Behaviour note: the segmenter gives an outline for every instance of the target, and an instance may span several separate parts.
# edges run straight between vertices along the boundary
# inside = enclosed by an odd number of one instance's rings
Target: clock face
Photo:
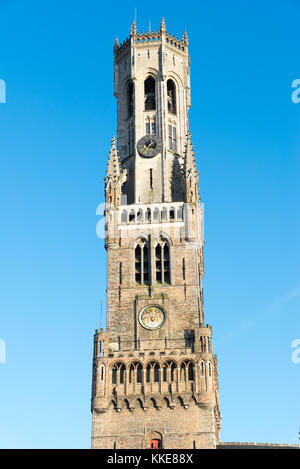
[[[162,143],[160,139],[155,135],[148,134],[150,135],[146,135],[139,140],[137,144],[137,149],[140,155],[146,158],[151,158],[162,152]]]
[[[142,326],[146,329],[151,330],[155,330],[161,327],[164,323],[166,319],[166,314],[164,310],[160,306],[154,305],[149,305],[142,309],[139,314],[139,321]]]

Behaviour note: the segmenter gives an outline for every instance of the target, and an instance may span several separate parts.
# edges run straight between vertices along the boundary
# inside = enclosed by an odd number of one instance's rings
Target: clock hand
[[[152,140],[151,142],[147,147],[146,149],[148,150],[149,149],[152,147],[154,142]]]

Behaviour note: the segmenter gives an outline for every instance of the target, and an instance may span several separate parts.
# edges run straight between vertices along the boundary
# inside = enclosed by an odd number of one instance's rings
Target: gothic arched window
[[[183,361],[180,368],[180,377],[181,381],[194,381],[194,367],[192,362],[190,361]]]
[[[129,382],[131,383],[135,382],[136,383],[142,383],[142,375],[143,369],[141,363],[137,362],[135,362],[130,365],[129,378]]]
[[[149,77],[145,80],[144,85],[144,94],[145,106],[145,110],[154,110],[156,109],[155,88],[155,81],[153,77]]]
[[[174,114],[176,114],[176,88],[174,83],[173,80],[169,79],[167,82],[167,93],[168,107],[168,111]]]
[[[112,384],[124,384],[125,374],[125,365],[122,363],[115,363],[115,364],[112,370]]]
[[[149,362],[146,369],[146,381],[149,382],[159,382],[159,373],[160,367],[158,362]]]
[[[175,362],[173,361],[168,361],[164,363],[163,368],[163,381],[171,382],[176,381],[177,381],[177,373],[176,375],[177,366]]]
[[[156,246],[155,251],[156,278],[156,283],[165,283],[170,284],[170,262],[169,245],[166,239],[160,238]]]
[[[149,255],[148,242],[144,239],[140,238],[138,241],[135,248],[135,280],[137,284],[144,285],[149,285]]]

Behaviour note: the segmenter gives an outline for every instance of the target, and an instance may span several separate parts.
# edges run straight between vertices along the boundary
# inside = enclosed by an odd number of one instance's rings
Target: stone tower
[[[113,137],[105,179],[107,274],[107,329],[95,330],[94,345],[92,399],[92,448],[215,448],[219,441],[220,419],[218,388],[217,361],[212,349],[212,329],[204,321],[202,279],[204,274],[203,259],[203,208],[199,201],[198,176],[189,128],[188,113],[190,106],[190,69],[187,33],[181,40],[168,33],[163,19],[160,30],[156,32],[138,33],[133,22],[129,38],[120,45],[116,39],[114,49],[114,78],[118,117],[118,145]]]

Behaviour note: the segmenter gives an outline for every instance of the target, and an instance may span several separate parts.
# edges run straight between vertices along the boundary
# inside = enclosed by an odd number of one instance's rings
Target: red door
[[[157,449],[161,448],[161,440],[159,439],[152,439],[150,442],[150,448],[153,449]]]

